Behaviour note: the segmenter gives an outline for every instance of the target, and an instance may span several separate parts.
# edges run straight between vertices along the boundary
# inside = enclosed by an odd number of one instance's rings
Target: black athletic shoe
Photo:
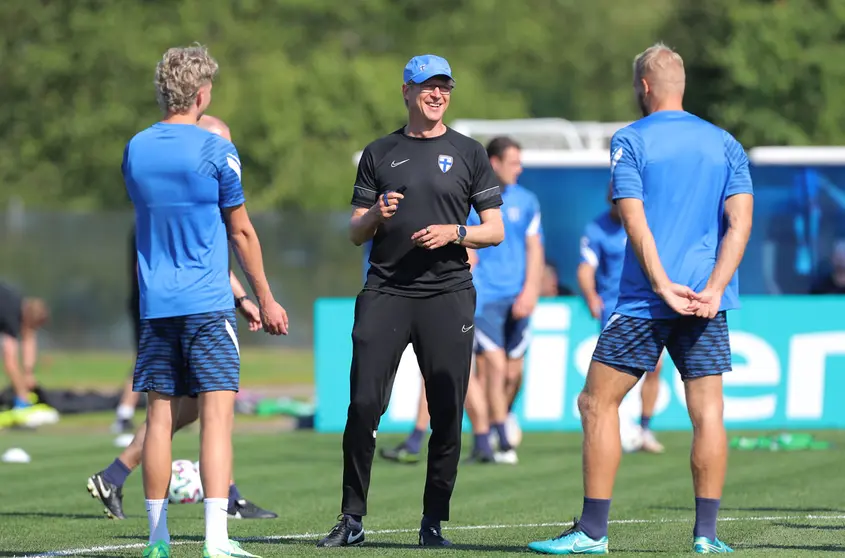
[[[419,532],[419,545],[426,547],[447,547],[452,546],[452,542],[444,538],[440,526],[428,526],[426,527],[422,527]]]
[[[126,519],[122,507],[122,487],[110,483],[105,480],[102,471],[91,476],[87,481],[87,488],[92,497],[99,500],[105,507],[104,512],[110,519]]]
[[[236,500],[228,510],[228,517],[232,519],[271,519],[276,518],[279,516],[272,511],[266,510],[245,499]]]
[[[401,444],[395,448],[387,448],[389,449],[382,448],[379,452],[382,458],[399,463],[408,464],[417,464],[420,460],[419,452],[415,453],[411,452],[404,444]]]
[[[488,454],[477,450],[473,450],[469,458],[464,461],[469,464],[482,464],[495,463],[495,458],[492,452]]]
[[[332,529],[327,536],[317,543],[317,547],[341,547],[359,545],[365,541],[364,530],[362,524],[357,524],[348,516],[342,515],[338,517],[338,522]]]

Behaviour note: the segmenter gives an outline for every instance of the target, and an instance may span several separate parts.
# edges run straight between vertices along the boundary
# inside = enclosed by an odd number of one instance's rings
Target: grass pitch
[[[423,551],[415,548],[425,467],[387,463],[375,457],[365,547],[352,549],[316,549],[313,544],[333,526],[340,502],[341,458],[340,436],[296,431],[292,433],[239,433],[235,439],[235,476],[244,496],[279,513],[277,520],[230,521],[230,536],[248,541],[244,548],[265,557],[340,555],[411,556],[430,551],[440,556],[471,556],[530,555],[528,541],[557,535],[581,508],[580,436],[576,434],[525,434],[518,466],[461,466],[450,521],[444,531],[457,545],[454,549]],[[105,467],[117,454],[109,434],[74,433],[60,424],[34,433],[0,432],[0,449],[22,447],[33,457],[30,464],[0,464],[0,556],[84,556],[117,557],[139,556],[148,534],[139,470],[126,481],[124,505],[129,519],[120,522],[106,520],[98,503],[85,492],[85,477]],[[817,436],[835,443],[829,451],[785,453],[732,452],[718,535],[738,552],[751,556],[812,556],[845,551],[845,479],[841,473],[845,455],[845,432],[820,432]],[[638,454],[624,456],[611,513],[610,552],[634,556],[690,555],[693,503],[688,466],[689,433],[665,433],[660,438],[668,446],[665,456]],[[169,524],[174,542],[173,557],[202,555],[203,505],[170,505]],[[174,443],[174,458],[197,459],[197,432],[178,433]],[[382,436],[378,445],[392,445],[400,440],[397,436]]]

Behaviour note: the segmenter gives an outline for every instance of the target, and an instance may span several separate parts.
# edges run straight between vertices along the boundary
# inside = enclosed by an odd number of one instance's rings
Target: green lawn
[[[58,352],[46,353],[40,357],[36,373],[40,382],[46,387],[52,389],[70,388],[74,389],[105,388],[112,389],[129,376],[134,362],[132,353],[78,351],[80,352]],[[242,353],[241,385],[245,387],[262,386],[313,384],[313,351],[309,349],[261,349],[245,348]]]
[[[129,477],[125,491],[126,521],[110,522],[102,517],[100,506],[85,492],[85,478],[110,463],[115,454],[111,436],[92,434],[71,435],[57,426],[34,433],[12,432],[0,433],[0,448],[21,446],[33,456],[30,464],[0,464],[0,556],[85,556],[118,557],[139,556],[148,533],[139,473]],[[845,551],[845,477],[838,474],[845,459],[845,432],[822,432],[817,435],[836,444],[833,450],[801,453],[733,452],[719,528],[721,537],[742,554],[754,556],[811,556]],[[492,556],[527,553],[526,542],[556,534],[581,508],[580,436],[576,434],[527,434],[520,450],[519,466],[462,466],[453,502],[453,521],[446,525],[446,532],[458,545],[455,549],[437,552],[437,556]],[[340,436],[299,432],[283,434],[238,434],[235,438],[236,458],[235,475],[245,496],[281,514],[276,521],[230,521],[230,535],[248,541],[245,548],[266,557],[327,555],[313,547],[316,540],[333,525],[339,507],[341,459]],[[632,454],[624,458],[614,499],[610,540],[612,552],[633,556],[690,555],[693,510],[688,468],[688,432],[663,435],[669,453],[662,456]],[[350,550],[354,556],[413,556],[425,466],[402,466],[377,460],[373,475],[366,547]],[[173,557],[201,555],[202,505],[171,505],[169,523],[175,542]],[[197,459],[197,433],[184,433],[176,436],[174,458]],[[396,444],[397,436],[380,436],[379,445]]]

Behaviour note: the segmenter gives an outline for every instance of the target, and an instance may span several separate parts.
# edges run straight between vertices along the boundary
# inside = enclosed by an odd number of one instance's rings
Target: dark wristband
[[[244,295],[244,296],[235,299],[234,303],[236,308],[240,308],[242,306],[242,302],[247,299],[248,299],[248,296]]]

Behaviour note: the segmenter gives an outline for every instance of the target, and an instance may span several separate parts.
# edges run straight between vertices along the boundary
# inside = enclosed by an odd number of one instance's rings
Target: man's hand
[[[288,318],[285,309],[272,299],[267,303],[260,304],[260,316],[264,331],[274,335],[287,335],[288,331]]]
[[[701,302],[700,295],[688,287],[680,284],[671,283],[664,288],[657,290],[657,293],[666,304],[673,310],[679,314],[685,316],[696,315],[701,306]]]
[[[379,196],[379,200],[377,204],[373,205],[370,211],[376,214],[380,222],[383,222],[391,218],[396,212],[400,201],[404,198],[403,194],[393,191],[389,191]]]
[[[258,306],[249,299],[246,299],[242,301],[239,311],[244,318],[248,321],[248,326],[250,331],[254,332],[262,329],[262,325],[261,314]]]
[[[723,292],[717,289],[711,287],[705,289],[698,293],[698,295],[700,302],[700,307],[695,313],[696,316],[709,319],[715,318],[720,309]]]
[[[457,240],[458,238],[457,229],[457,225],[431,225],[412,234],[411,240],[419,247],[431,250],[442,247]]]
[[[518,320],[529,317],[533,312],[536,306],[538,299],[534,294],[523,290],[517,297],[511,309],[511,313],[514,319]]]
[[[589,310],[591,314],[594,319],[599,319],[602,315],[604,308],[604,302],[599,296],[595,296],[587,302]]]

